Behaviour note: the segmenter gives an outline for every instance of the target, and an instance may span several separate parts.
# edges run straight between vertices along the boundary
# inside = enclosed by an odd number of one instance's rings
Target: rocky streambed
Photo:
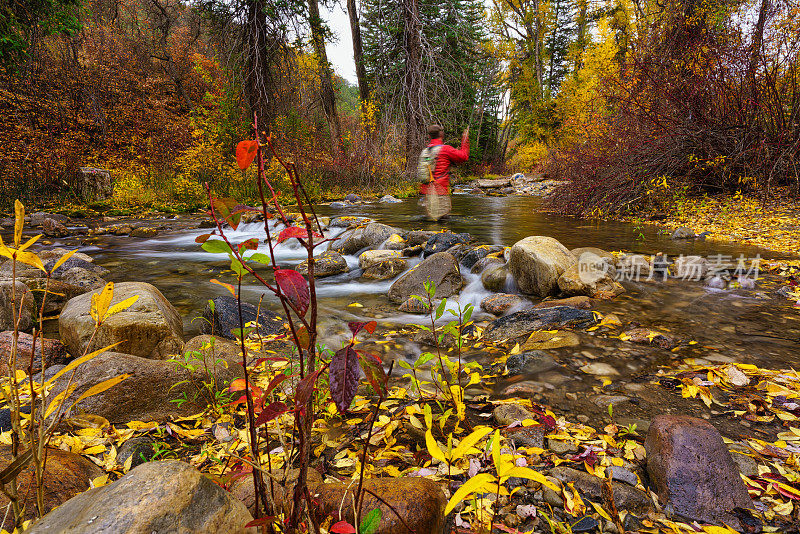
[[[753,515],[736,509],[770,510],[770,501],[749,501],[758,494],[739,477],[761,477],[771,458],[749,441],[776,442],[793,419],[792,394],[761,395],[769,408],[754,401],[760,371],[749,369],[786,369],[796,364],[800,319],[780,292],[786,280],[767,272],[753,285],[737,278],[733,250],[720,249],[727,261],[723,269],[711,256],[715,250],[700,242],[675,243],[662,236],[652,236],[653,245],[617,234],[611,246],[596,239],[608,229],[577,228],[579,221],[563,221],[555,236],[528,232],[529,224],[512,225],[519,214],[510,209],[511,229],[491,213],[484,217],[456,209],[447,230],[399,213],[414,211],[407,201],[372,207],[356,202],[328,210],[321,220],[326,237],[337,237],[318,257],[322,341],[337,349],[347,337],[347,320],[377,320],[380,328],[362,344],[389,360],[413,363],[422,351],[432,349],[433,339],[415,325],[428,323],[427,309],[411,296],[422,294],[426,280],[436,283],[436,299],[447,298],[449,310],[476,307],[463,357],[480,365],[484,379],[465,390],[472,418],[501,427],[518,447],[531,447],[525,462],[553,479],[561,488],[576,488],[586,501],[603,502],[602,482],[593,466],[607,464],[625,529],[656,528],[668,519],[725,523],[745,531]],[[116,387],[79,402],[71,416],[77,426],[87,413],[128,434],[113,452],[63,462],[75,484],[52,501],[53,507],[89,486],[97,464],[122,467],[141,445],[152,458],[152,429],[170,429],[169,439],[192,442],[201,435],[181,435],[172,422],[204,410],[204,398],[193,398],[192,380],[214,379],[220,386],[242,375],[241,357],[229,331],[239,325],[235,306],[207,280],[219,276],[226,266],[193,242],[204,222],[185,218],[177,221],[102,221],[72,233],[67,220],[40,256],[51,262],[76,243],[82,250],[54,274],[58,294],[46,305],[49,341],[39,350],[50,363],[46,377],[86,350],[93,329],[89,313],[91,293],[115,280],[115,302],[137,295],[136,305],[111,319],[92,340],[93,348],[120,342],[114,349],[80,366],[72,399],[113,375],[131,375]],[[503,505],[505,525],[525,531],[547,526],[528,506],[547,505],[576,532],[619,529],[618,525],[546,488],[530,485]],[[96,492],[98,499],[73,498],[40,525],[58,525],[66,517],[99,516],[118,526],[119,516],[97,503],[131,499],[147,481],[164,475],[141,467]],[[201,513],[186,501],[173,506],[201,526],[243,523],[247,491],[215,498],[221,505]],[[244,287],[248,319],[258,318],[263,335],[282,332],[280,309],[256,285]],[[464,479],[441,477],[441,471],[423,464],[416,471],[408,467],[387,491],[401,501],[408,474],[427,475],[446,483],[426,489],[421,500],[442,504]],[[32,327],[44,280],[33,269],[16,272],[27,328]],[[417,524],[423,532],[464,521],[460,514],[442,518],[439,504],[419,512]],[[170,466],[183,489],[171,493],[210,491],[187,464]],[[301,250],[290,241],[277,248],[279,264],[304,272]],[[263,236],[263,223],[254,219],[227,233],[233,242]],[[212,350],[212,365],[191,370],[174,362],[174,355],[197,359]],[[172,505],[161,494],[129,504],[132,510]],[[352,475],[348,467],[336,470],[338,448],[333,447],[327,481]],[[10,300],[9,264],[0,265],[0,299]],[[410,451],[425,449],[412,425],[403,425]],[[210,425],[201,434],[224,440],[224,433]],[[526,420],[539,420],[537,428],[514,432]],[[603,435],[617,436],[613,446],[601,444]],[[751,258],[761,251],[743,248],[740,253]],[[146,427],[130,429],[130,422],[148,422]],[[700,272],[697,280],[686,280],[688,272]],[[782,524],[774,512],[766,523]],[[320,481],[319,493],[334,492]],[[727,377],[714,383],[712,371]],[[395,387],[408,387],[398,375]],[[347,432],[361,433],[356,422]]]

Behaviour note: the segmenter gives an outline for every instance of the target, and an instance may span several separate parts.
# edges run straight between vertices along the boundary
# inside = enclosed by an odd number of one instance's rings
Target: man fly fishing
[[[418,165],[418,178],[421,183],[420,189],[427,216],[431,220],[436,221],[448,215],[451,208],[450,195],[450,165],[466,162],[469,156],[469,127],[463,132],[459,149],[443,144],[444,130],[440,125],[434,124],[427,127],[431,143],[420,153]]]

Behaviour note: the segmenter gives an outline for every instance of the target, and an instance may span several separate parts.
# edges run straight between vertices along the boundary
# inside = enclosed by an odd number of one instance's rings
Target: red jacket
[[[432,140],[428,146],[443,145],[439,152],[433,174],[434,182],[427,184],[422,184],[420,190],[421,194],[427,194],[431,193],[433,188],[437,194],[449,194],[449,172],[451,164],[458,164],[467,161],[469,154],[469,140],[468,136],[464,136],[461,141],[461,145],[458,150],[449,145],[444,145],[441,138]]]

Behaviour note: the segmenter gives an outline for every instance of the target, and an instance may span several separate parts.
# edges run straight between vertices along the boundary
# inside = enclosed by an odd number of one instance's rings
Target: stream
[[[686,399],[658,382],[658,368],[688,363],[750,363],[769,368],[800,367],[800,314],[774,293],[776,282],[767,277],[751,290],[717,290],[704,287],[702,283],[672,279],[666,282],[623,282],[627,292],[611,301],[598,301],[594,309],[604,315],[614,313],[623,325],[619,327],[580,333],[568,346],[546,350],[558,364],[536,373],[503,377],[494,384],[479,384],[471,394],[523,395],[553,407],[555,413],[577,417],[595,425],[609,420],[608,405],[613,404],[614,422],[635,425],[642,431],[652,416],[663,412],[684,413],[708,418],[726,415],[715,406],[709,411],[697,399]],[[470,233],[477,244],[510,245],[529,235],[550,235],[569,248],[595,246],[606,250],[653,254],[743,257],[781,258],[776,254],[751,246],[699,240],[674,240],[653,226],[636,227],[627,223],[566,218],[539,211],[539,198],[515,196],[497,197],[453,195],[451,217],[440,223],[425,222],[415,198],[395,204],[365,203],[339,209],[320,205],[317,214],[332,217],[342,215],[365,216],[405,230],[447,230]],[[225,294],[225,290],[209,281],[213,278],[231,281],[230,274],[221,274],[228,266],[219,256],[202,251],[194,238],[209,231],[197,229],[197,217],[183,217],[173,220],[155,219],[150,222],[167,227],[156,238],[144,239],[106,235],[55,240],[54,245],[75,246],[94,257],[95,262],[111,270],[107,280],[152,282],[182,314],[187,339],[200,331],[199,318],[208,299]],[[384,332],[424,321],[427,317],[400,313],[385,295],[393,281],[361,281],[357,256],[347,256],[350,272],[317,280],[320,311],[320,337],[328,346],[338,348],[347,337],[347,321],[376,319]],[[686,342],[676,351],[621,340],[618,334],[635,322]],[[485,323],[495,318],[480,310],[479,303],[492,293],[482,287],[479,276],[462,268],[465,284],[457,300],[461,305],[474,304],[476,324]],[[391,358],[404,357],[414,361],[422,348],[410,338],[375,346]],[[304,258],[305,252],[293,239],[277,247],[277,257],[281,267],[292,267]],[[227,234],[233,243],[264,236],[263,223],[248,223]],[[735,435],[746,432],[749,422],[724,417],[719,430]],[[244,300],[256,304],[266,291],[252,284],[243,288]],[[262,304],[279,312],[277,300],[266,293]],[[480,350],[470,349],[466,358],[487,359]],[[613,367],[614,373],[591,371],[602,364]],[[410,258],[409,268],[419,262],[419,258]],[[331,238],[343,229],[332,229]],[[259,251],[268,252],[264,243]]]

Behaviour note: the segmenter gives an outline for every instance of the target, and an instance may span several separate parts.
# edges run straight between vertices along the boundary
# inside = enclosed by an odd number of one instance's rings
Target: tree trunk
[[[539,0],[534,0],[535,20],[535,53],[537,88],[538,99],[541,100],[543,95],[543,68],[542,45],[542,25],[541,8]]]
[[[349,17],[353,46],[354,59],[358,84],[362,112],[364,111],[364,107],[369,99],[369,90],[367,82],[366,70],[363,59],[363,49],[360,26],[357,8],[356,4],[356,0],[347,0],[347,8]]]
[[[250,0],[247,5],[247,26],[246,31],[247,47],[245,81],[245,91],[251,112],[257,115],[259,124],[259,129],[266,130],[272,122],[270,110],[270,96],[268,84],[269,74],[267,20],[263,0]]]
[[[403,0],[404,34],[404,44],[406,59],[403,86],[405,97],[405,140],[406,172],[408,177],[412,177],[416,171],[416,158],[424,142],[423,132],[425,131],[424,114],[425,99],[422,70],[422,55],[421,24],[418,9],[417,0]]]
[[[313,47],[318,61],[321,86],[321,98],[325,115],[330,129],[332,147],[335,158],[342,154],[342,140],[340,120],[338,114],[333,83],[333,73],[327,58],[325,46],[323,29],[317,0],[308,0],[309,22],[311,28]]]
[[[579,6],[579,12],[577,22],[578,27],[577,34],[576,45],[577,49],[574,55],[575,60],[574,67],[575,72],[579,71],[583,64],[583,56],[585,51],[586,45],[587,14],[588,6],[588,0],[578,0]]]

